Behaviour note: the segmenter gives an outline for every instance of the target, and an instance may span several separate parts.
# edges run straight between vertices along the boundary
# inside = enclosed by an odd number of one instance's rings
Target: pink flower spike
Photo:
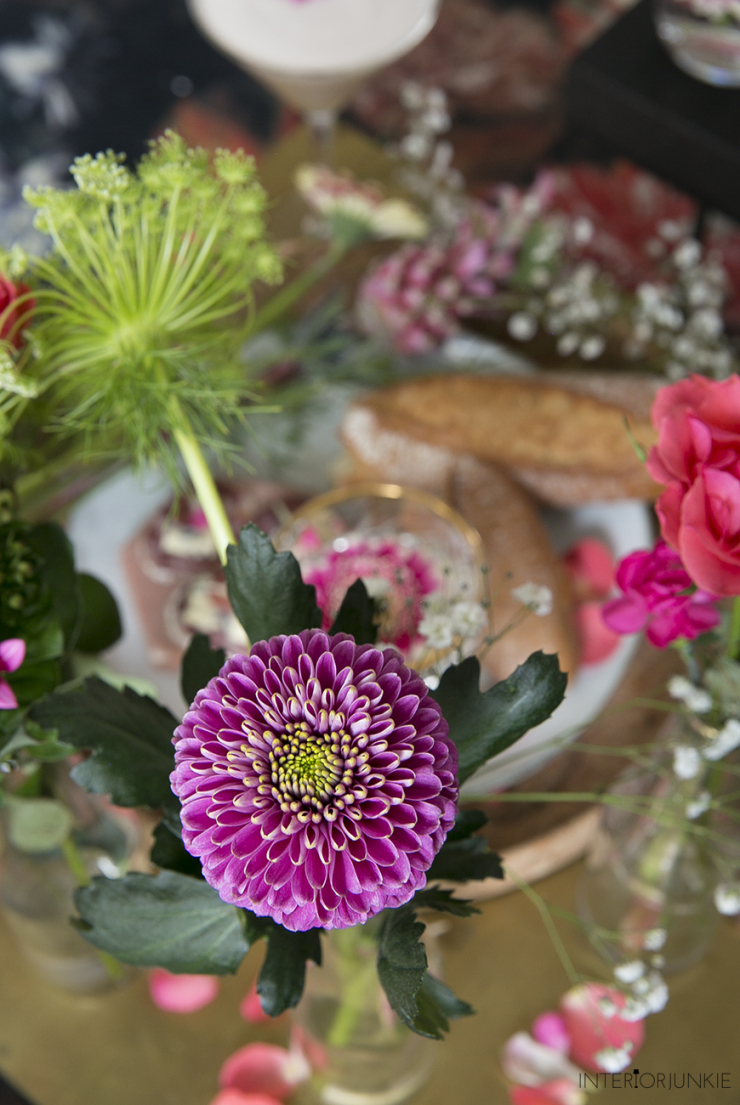
[[[263,1093],[244,1093],[238,1089],[228,1088],[220,1091],[210,1103],[210,1105],[282,1105],[278,1099]]]
[[[263,1094],[281,1099],[288,1097],[298,1085],[310,1076],[310,1069],[302,1053],[266,1043],[256,1042],[241,1048],[225,1061],[219,1075],[219,1084],[222,1089],[234,1088],[248,1094],[252,1093]]]
[[[176,975],[160,968],[154,968],[148,972],[148,982],[151,999],[157,1007],[167,1012],[182,1014],[190,1014],[210,1004],[218,994],[220,981],[212,976],[202,975]]]
[[[19,638],[11,638],[0,642],[0,672],[14,672],[21,666],[24,660],[26,651],[26,644],[24,640]]]
[[[535,1019],[532,1026],[532,1035],[535,1040],[542,1044],[566,1055],[569,1053],[571,1042],[565,1022],[559,1014],[554,1012],[545,1012]]]
[[[250,1023],[255,1024],[263,1023],[274,1019],[264,1012],[256,987],[256,982],[254,982],[251,988],[240,1004],[239,1011],[243,1019]]]

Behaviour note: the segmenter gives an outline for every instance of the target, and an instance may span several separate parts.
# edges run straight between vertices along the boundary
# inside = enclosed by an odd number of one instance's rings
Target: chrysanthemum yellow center
[[[306,721],[286,726],[286,732],[273,740],[269,753],[272,793],[285,812],[320,811],[330,800],[339,810],[353,800],[346,790],[352,783],[359,749],[354,748],[352,738],[343,730],[321,734],[313,731]]]

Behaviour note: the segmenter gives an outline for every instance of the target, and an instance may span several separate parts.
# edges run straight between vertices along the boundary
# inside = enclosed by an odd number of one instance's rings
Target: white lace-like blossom
[[[711,807],[711,796],[708,791],[702,791],[696,798],[688,802],[686,808],[686,817],[690,820],[696,820],[706,812]]]
[[[717,761],[740,746],[740,721],[730,718],[714,739],[703,749],[704,758],[711,761]]]
[[[548,587],[531,582],[527,582],[511,590],[511,596],[538,616],[547,616],[553,611],[553,593]]]
[[[603,1071],[614,1074],[623,1071],[632,1062],[632,1048],[630,1044],[625,1044],[622,1048],[610,1047],[605,1048],[595,1054],[594,1059],[599,1068]]]
[[[428,644],[431,648],[443,650],[451,647],[454,641],[455,635],[452,619],[448,613],[427,613],[418,625],[418,631],[420,635],[426,638]]]
[[[713,705],[713,699],[709,693],[703,689],[696,686],[684,676],[677,675],[671,678],[668,683],[669,694],[675,699],[683,702],[694,713],[701,714],[709,712]]]
[[[702,758],[698,750],[692,746],[688,745],[681,745],[674,749],[673,769],[678,778],[684,780],[689,780],[695,778],[698,774],[701,768]]]
[[[461,601],[453,604],[450,610],[450,615],[455,633],[465,640],[476,638],[481,634],[488,624],[488,614],[481,604],[468,601]]]
[[[625,984],[631,984],[635,982],[643,976],[645,971],[645,966],[642,960],[637,959],[623,964],[618,965],[614,970],[614,975],[617,980]]]
[[[662,928],[654,928],[645,933],[643,943],[645,949],[649,951],[660,951],[665,944],[667,937],[667,931]]]

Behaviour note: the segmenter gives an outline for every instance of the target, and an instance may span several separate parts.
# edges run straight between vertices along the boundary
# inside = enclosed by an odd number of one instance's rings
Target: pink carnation
[[[393,541],[383,541],[376,544],[361,542],[343,551],[333,550],[321,566],[310,570],[305,574],[306,581],[316,587],[316,600],[323,614],[322,627],[327,631],[335,619],[347,590],[358,579],[362,579],[370,592],[383,604],[380,637],[405,652],[416,635],[418,626],[423,616],[422,600],[437,588],[438,583],[430,566],[417,551],[404,549]]]
[[[641,550],[628,555],[620,562],[615,581],[624,594],[603,607],[603,619],[609,629],[620,634],[634,633],[645,629],[648,640],[658,648],[663,648],[681,637],[692,639],[719,624],[720,615],[715,604],[715,596],[700,590],[693,590],[693,584],[677,553],[673,552],[664,541],[659,541],[653,550]]]

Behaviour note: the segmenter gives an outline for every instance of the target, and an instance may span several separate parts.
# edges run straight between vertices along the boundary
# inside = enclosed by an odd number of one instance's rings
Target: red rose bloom
[[[9,340],[17,350],[23,345],[22,332],[30,320],[30,315],[35,305],[35,300],[29,299],[17,304],[19,297],[27,294],[30,290],[29,286],[21,282],[14,284],[5,276],[0,273],[0,339]]]
[[[669,545],[679,553],[685,569],[698,587],[715,595],[733,596],[740,594],[740,377],[734,376],[718,383],[698,375],[659,390],[651,412],[653,423],[658,433],[658,444],[651,449],[647,464],[648,470],[656,481],[667,485],[656,506],[663,536]]]

